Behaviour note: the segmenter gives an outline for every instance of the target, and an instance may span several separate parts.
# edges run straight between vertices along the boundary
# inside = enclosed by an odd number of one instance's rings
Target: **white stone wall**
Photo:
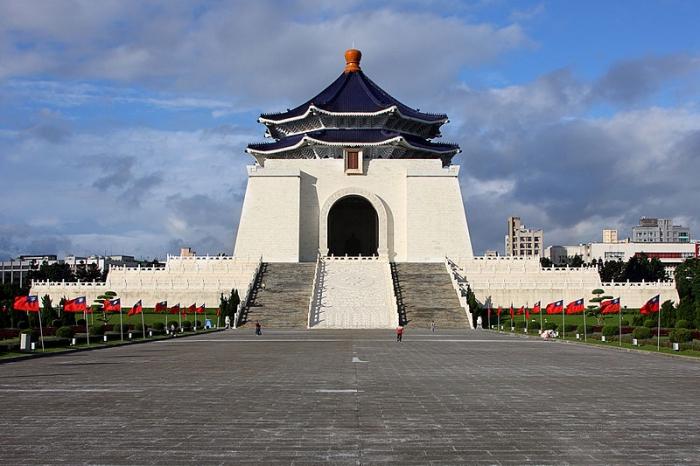
[[[300,208],[300,172],[298,168],[290,166],[276,168],[272,166],[265,167],[249,166],[248,171],[249,178],[241,213],[234,253],[235,257],[264,257],[265,262],[299,262]]]
[[[414,261],[441,262],[445,255],[469,257],[472,251],[465,213],[457,177],[458,167],[443,168],[439,160],[364,160],[362,175],[346,175],[342,159],[312,159],[282,160],[267,159],[264,167],[249,168],[249,182],[244,203],[234,254],[261,255],[264,261],[314,261],[318,253],[322,211],[327,202],[339,191],[349,189],[370,193],[378,198],[387,214],[386,222],[388,258],[397,262]],[[295,240],[299,252],[293,248]],[[299,181],[296,186],[290,179]]]
[[[508,307],[512,304],[517,307],[524,305],[531,306],[538,301],[543,305],[562,299],[567,303],[583,297],[587,301],[594,296],[590,292],[598,287],[604,289],[606,294],[621,298],[621,305],[631,308],[638,308],[655,295],[660,294],[662,302],[669,299],[678,302],[678,296],[674,282],[626,283],[617,283],[607,284],[601,283],[599,275],[595,268],[579,268],[559,269],[541,268],[538,258],[492,257],[476,257],[472,258],[451,258],[460,268],[479,301],[492,307]]]
[[[255,278],[255,274],[259,262],[251,258],[213,257],[198,256],[188,257],[173,256],[168,258],[165,268],[139,268],[115,267],[110,270],[105,283],[93,282],[33,282],[31,293],[41,296],[48,294],[56,304],[63,297],[70,299],[85,295],[89,304],[106,291],[114,291],[121,300],[122,308],[129,308],[140,299],[144,307],[152,308],[158,302],[167,300],[169,307],[178,303],[185,307],[195,303],[218,308],[221,292],[227,297],[233,288],[237,288],[242,299]]]

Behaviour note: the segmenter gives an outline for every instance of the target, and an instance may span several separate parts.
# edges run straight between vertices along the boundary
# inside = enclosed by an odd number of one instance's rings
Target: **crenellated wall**
[[[542,268],[538,258],[504,257],[474,257],[472,258],[448,258],[457,264],[480,302],[493,307],[501,306],[508,307],[512,304],[517,307],[524,305],[531,306],[540,300],[543,307],[548,303],[563,299],[565,303],[581,298],[589,299],[593,297],[592,290],[600,287],[608,295],[621,298],[622,307],[638,308],[655,295],[659,294],[662,302],[666,300],[678,301],[678,296],[674,282],[610,283],[602,283],[596,268],[592,267],[574,268]]]
[[[242,300],[255,278],[259,263],[259,259],[224,256],[194,256],[190,257],[168,256],[165,268],[142,268],[114,267],[109,271],[106,282],[33,282],[31,293],[41,296],[48,294],[55,303],[64,297],[70,299],[85,295],[89,304],[106,291],[115,291],[120,299],[123,307],[129,307],[140,299],[144,307],[151,308],[158,302],[167,300],[170,306],[180,303],[184,307],[194,303],[204,304],[208,307],[218,307],[221,293],[228,296],[232,289],[237,288]]]

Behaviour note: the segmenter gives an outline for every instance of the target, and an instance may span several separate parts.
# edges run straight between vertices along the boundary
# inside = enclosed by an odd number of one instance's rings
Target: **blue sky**
[[[413,107],[451,115],[443,137],[462,145],[460,180],[476,252],[502,247],[506,216],[519,214],[528,225],[544,228],[546,244],[576,243],[598,239],[601,227],[620,227],[624,236],[641,215],[670,217],[700,232],[697,173],[700,166],[700,36],[697,32],[700,3],[693,1],[486,1],[319,2],[155,1],[0,1],[0,182],[4,194],[0,209],[0,258],[26,253],[129,253],[144,257],[161,256],[187,244],[201,253],[231,252],[246,181],[245,166],[253,161],[243,151],[247,143],[261,140],[265,129],[255,122],[260,112],[282,110],[306,100],[332,81],[342,71],[344,50],[354,44],[363,51],[363,70],[389,92]]]

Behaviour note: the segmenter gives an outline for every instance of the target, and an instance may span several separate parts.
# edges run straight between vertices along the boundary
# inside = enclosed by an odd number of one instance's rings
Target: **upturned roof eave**
[[[347,116],[356,116],[365,117],[380,116],[387,113],[396,113],[402,118],[409,120],[416,121],[430,125],[444,124],[449,121],[448,117],[445,115],[438,119],[432,120],[419,118],[404,114],[399,108],[395,105],[373,112],[335,112],[323,109],[312,104],[310,104],[306,111],[300,115],[279,120],[268,118],[262,115],[258,118],[258,122],[266,125],[279,125],[291,122],[302,120],[306,118],[314,112],[321,113],[330,116],[346,117]]]

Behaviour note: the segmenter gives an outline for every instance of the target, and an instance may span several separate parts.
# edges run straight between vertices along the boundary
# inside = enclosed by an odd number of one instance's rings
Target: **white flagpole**
[[[123,343],[124,340],[123,336],[123,321],[121,305],[120,303],[119,316],[120,314],[120,339]]]
[[[195,309],[193,315],[193,328],[196,333],[197,330],[197,307],[195,302]]]
[[[40,331],[40,337],[41,341],[42,351],[43,353],[45,351],[44,344],[43,329],[41,319],[41,307],[38,312],[39,323]]]
[[[586,315],[586,309],[584,309],[583,314],[583,320],[584,326],[583,324],[584,330],[584,342],[588,341],[587,340]]]
[[[562,328],[562,339],[564,339],[565,335],[565,321],[566,309],[563,309],[562,313],[563,317]]]
[[[540,317],[540,334],[543,330],[544,332],[543,325],[543,318],[542,313],[543,315],[543,311],[541,308],[541,300],[539,308],[540,307],[539,311]]]
[[[179,326],[178,331],[181,331],[182,327],[182,320],[181,316],[182,316],[181,310],[178,303],[178,310],[179,322]]]
[[[619,346],[621,346],[621,338],[622,334],[621,329],[621,313],[622,315],[621,307],[618,311],[619,317]]]
[[[89,330],[88,321],[87,308],[86,306],[84,313],[85,317],[86,335],[87,344],[88,346],[90,345]]]
[[[657,351],[660,351],[660,321],[661,309],[659,306],[657,325]]]
[[[141,308],[141,312],[142,328],[142,338],[145,339],[146,339],[145,330],[145,324],[144,313],[143,308]]]
[[[497,313],[497,322],[498,330],[499,334],[501,332],[500,319],[500,313]]]

